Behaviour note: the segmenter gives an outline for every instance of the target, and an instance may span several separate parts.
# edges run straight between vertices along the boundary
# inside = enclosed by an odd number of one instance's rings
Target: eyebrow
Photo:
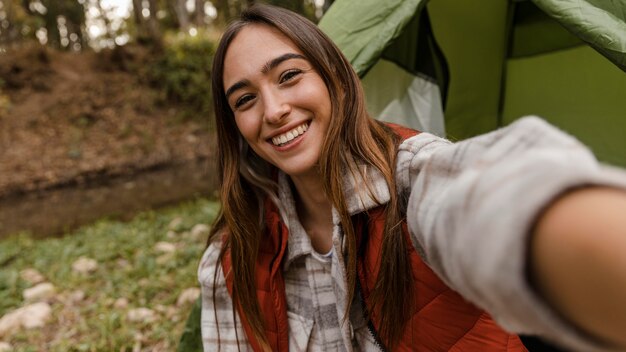
[[[264,75],[265,74],[283,62],[292,59],[302,59],[306,60],[306,58],[302,55],[294,53],[287,53],[273,59],[264,65],[261,71]]]
[[[283,62],[292,59],[301,59],[306,60],[306,58],[302,55],[294,53],[286,53],[275,58],[271,60],[264,65],[261,70],[262,73],[265,74],[279,65]],[[244,79],[239,81],[235,83],[227,89],[225,93],[226,99],[233,93],[237,90],[242,88],[250,84],[249,80]]]

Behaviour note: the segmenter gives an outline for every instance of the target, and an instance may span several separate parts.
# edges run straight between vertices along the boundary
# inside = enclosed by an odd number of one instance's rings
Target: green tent
[[[574,135],[590,147],[601,161],[626,166],[626,41],[626,2],[607,0],[493,0],[471,1],[441,0],[337,0],[322,19],[320,26],[339,46],[362,78],[370,112],[381,119],[400,123],[457,140],[487,132],[526,115],[538,115]]]
[[[339,46],[362,78],[370,112],[378,117],[458,140],[489,131],[529,114],[538,115],[576,136],[590,147],[601,160],[626,167],[626,36],[626,2],[610,0],[486,0],[478,1],[438,0],[336,0],[319,25]],[[198,300],[190,315],[178,349],[182,352],[203,350],[200,332],[200,304]]]

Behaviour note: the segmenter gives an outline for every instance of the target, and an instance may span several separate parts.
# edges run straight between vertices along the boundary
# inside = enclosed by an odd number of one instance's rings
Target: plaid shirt
[[[591,153],[576,140],[537,118],[528,117],[500,130],[455,144],[427,133],[422,133],[403,142],[399,147],[396,173],[398,193],[408,196],[407,217],[413,245],[443,281],[474,304],[488,311],[502,327],[520,334],[537,334],[575,350],[588,351],[610,351],[579,332],[556,314],[529,286],[525,273],[525,257],[528,232],[539,211],[554,198],[574,186],[596,184],[626,188],[626,174],[622,171],[599,165]],[[341,324],[347,301],[347,284],[343,254],[343,237],[337,214],[333,209],[333,254],[328,257],[315,252],[307,235],[298,220],[293,196],[286,176],[281,174],[279,178],[279,196],[283,220],[289,229],[288,253],[284,265],[290,351],[375,351],[380,350],[367,326],[359,299],[353,303],[349,320]],[[202,337],[205,351],[218,351],[218,340],[223,351],[250,350],[246,336],[226,288],[224,276],[220,266],[214,283],[220,244],[214,242],[207,249],[201,261],[198,272],[202,293]],[[367,181],[374,192],[370,194],[363,179],[355,179],[347,175],[344,181],[344,189],[350,213],[355,214],[389,201],[389,189],[377,170],[367,170]]]

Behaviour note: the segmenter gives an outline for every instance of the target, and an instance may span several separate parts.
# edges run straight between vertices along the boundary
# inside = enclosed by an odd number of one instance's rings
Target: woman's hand
[[[532,283],[538,291],[562,316],[587,333],[611,344],[626,348],[626,191],[609,188],[595,187],[572,190],[559,198],[547,208],[538,220],[530,246],[530,275]]]

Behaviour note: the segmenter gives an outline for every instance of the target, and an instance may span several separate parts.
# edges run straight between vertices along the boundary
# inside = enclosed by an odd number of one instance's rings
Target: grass
[[[19,234],[0,241],[0,316],[24,305],[22,292],[31,285],[20,277],[20,271],[27,268],[36,268],[56,289],[56,295],[48,300],[52,307],[52,318],[44,328],[23,330],[0,339],[11,344],[15,351],[169,351],[175,350],[192,304],[176,305],[178,297],[183,290],[198,286],[196,276],[197,266],[203,251],[206,235],[194,237],[189,230],[198,223],[210,224],[219,209],[219,204],[202,198],[172,208],[141,213],[129,222],[103,220],[65,235],[61,238],[35,239],[27,234]],[[130,322],[126,317],[128,309],[144,307],[154,310],[159,318],[151,323]],[[80,274],[72,271],[72,265],[81,255],[94,259],[100,264],[94,273]],[[175,243],[177,250],[169,254],[160,253],[153,247],[160,241]],[[116,308],[115,301],[120,298],[126,298],[129,304],[124,308]],[[84,298],[74,301],[68,298],[78,291],[84,292]]]

